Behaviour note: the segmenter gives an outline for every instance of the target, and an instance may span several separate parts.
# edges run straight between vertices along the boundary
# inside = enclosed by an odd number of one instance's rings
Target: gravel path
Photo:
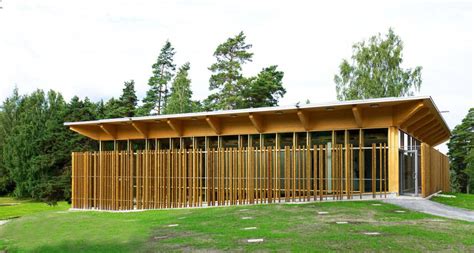
[[[474,211],[449,206],[421,198],[399,197],[400,198],[395,198],[383,200],[384,202],[397,205],[402,207],[408,209],[425,213],[448,218],[469,221],[474,223]]]

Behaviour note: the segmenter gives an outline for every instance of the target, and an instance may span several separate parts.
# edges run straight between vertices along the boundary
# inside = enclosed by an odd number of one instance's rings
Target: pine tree
[[[164,114],[172,114],[183,113],[194,112],[199,110],[199,103],[195,101],[192,101],[192,93],[190,85],[191,81],[188,76],[188,72],[190,68],[189,61],[179,68],[171,87],[171,91],[168,102],[164,110]]]
[[[469,187],[474,190],[474,164],[471,156],[474,149],[474,108],[471,108],[466,116],[459,125],[456,126],[452,132],[452,135],[448,144],[449,153],[448,154],[450,161],[450,167],[452,177],[453,185],[460,188],[452,190],[457,191],[466,192]]]
[[[242,65],[252,60],[253,53],[247,51],[253,46],[245,42],[246,37],[242,31],[239,34],[232,38],[227,39],[227,41],[219,45],[214,52],[217,62],[213,64],[208,69],[213,73],[210,78],[210,84],[209,88],[213,93],[204,101],[206,110],[211,110],[234,109],[239,107],[239,105],[243,104],[243,98],[241,95],[242,85],[246,85],[241,72],[242,70]]]
[[[242,96],[244,100],[243,104],[240,108],[252,108],[270,106],[277,106],[280,98],[283,97],[286,91],[282,84],[282,81],[284,74],[282,71],[278,71],[276,65],[274,65],[263,69],[257,76],[249,79],[247,84],[242,86]]]
[[[166,41],[165,45],[163,46],[159,55],[156,62],[152,66],[152,71],[153,75],[149,79],[148,84],[150,87],[146,94],[146,96],[143,100],[143,104],[137,113],[140,115],[161,114],[163,109],[166,105],[168,97],[168,84],[173,77],[176,66],[173,61],[174,61],[175,50],[169,41]]]
[[[119,103],[121,107],[121,112],[124,118],[125,117],[133,117],[135,114],[136,109],[138,100],[137,98],[135,89],[134,84],[135,84],[133,79],[129,81],[124,83],[124,88],[121,96],[119,99]]]

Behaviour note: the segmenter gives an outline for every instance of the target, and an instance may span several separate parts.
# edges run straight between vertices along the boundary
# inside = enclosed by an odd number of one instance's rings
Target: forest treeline
[[[121,95],[117,98],[112,97],[107,101],[94,102],[87,98],[81,99],[77,95],[67,102],[58,91],[49,91],[37,90],[29,94],[22,94],[16,89],[2,104],[0,110],[0,195],[9,194],[19,198],[31,198],[54,203],[57,199],[70,199],[70,163],[72,151],[97,150],[97,142],[76,134],[63,126],[64,122],[163,114],[168,114],[270,106],[275,106],[286,92],[282,82],[284,74],[276,65],[265,67],[255,76],[245,76],[242,72],[242,66],[251,62],[253,55],[251,51],[252,45],[246,42],[246,35],[242,32],[218,45],[214,53],[215,61],[209,68],[211,73],[209,81],[210,95],[202,101],[193,100],[189,71],[192,66],[188,61],[178,67],[174,60],[176,50],[168,40],[162,47],[148,79],[148,90],[144,98],[140,101],[136,93],[134,80],[124,81]]]

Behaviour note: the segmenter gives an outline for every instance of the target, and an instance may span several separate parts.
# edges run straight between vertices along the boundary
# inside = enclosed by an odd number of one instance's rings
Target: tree
[[[448,154],[450,161],[450,166],[451,174],[454,178],[452,179],[453,185],[458,186],[454,190],[456,191],[467,192],[469,186],[474,189],[474,172],[472,155],[474,144],[474,108],[471,108],[466,116],[459,125],[456,126],[452,132],[452,135],[448,144],[449,153]]]
[[[130,81],[124,83],[124,88],[121,97],[119,98],[119,102],[121,107],[123,117],[133,117],[135,114],[138,99],[137,98],[135,89],[134,84],[134,80],[130,80]]]
[[[188,76],[188,72],[190,68],[189,61],[180,67],[172,84],[171,88],[171,92],[166,106],[164,109],[164,114],[187,113],[192,112],[199,111],[199,102],[192,100],[192,92],[190,87],[191,81]]]
[[[282,84],[282,81],[284,74],[282,71],[278,71],[276,65],[264,68],[257,76],[258,77],[249,78],[247,85],[243,85],[242,90],[242,96],[244,100],[243,108],[252,108],[270,106],[277,106],[280,98],[283,97],[286,92]]]
[[[98,110],[103,112],[104,117],[107,118],[133,117],[137,109],[137,104],[138,100],[136,94],[134,86],[134,80],[129,81],[124,83],[124,87],[121,95],[119,99],[111,98],[102,108],[98,104]]]
[[[146,96],[143,100],[143,104],[139,111],[139,115],[161,114],[163,109],[166,105],[167,100],[168,96],[168,84],[171,80],[174,74],[175,69],[176,65],[173,63],[174,59],[175,51],[170,42],[166,41],[165,45],[163,46],[159,55],[156,62],[152,66],[152,75],[149,79],[148,84],[150,87],[147,92]]]
[[[421,77],[421,72],[422,68],[418,66],[413,69],[403,69],[401,66],[403,59],[403,43],[400,37],[390,28],[384,40],[380,34],[373,36],[367,41],[358,42],[353,45],[353,52],[351,64],[344,58],[339,67],[339,74],[334,76],[338,100],[348,100],[387,97],[411,96],[415,91],[419,90],[422,82]]]
[[[46,95],[42,90],[37,90],[31,94],[23,96],[17,99],[15,113],[15,125],[10,128],[5,139],[2,154],[2,162],[8,170],[9,174],[14,182],[15,188],[13,194],[17,197],[26,197],[46,200],[52,198],[56,198],[60,196],[64,199],[65,190],[70,188],[69,182],[68,171],[65,166],[70,163],[70,148],[63,122],[66,115],[66,104],[61,95],[53,91],[49,91]]]
[[[210,78],[210,84],[209,89],[214,92],[205,101],[206,110],[236,109],[241,104],[243,99],[241,95],[242,83],[243,76],[241,72],[242,68],[242,65],[252,60],[253,53],[247,51],[253,46],[245,42],[246,37],[243,32],[241,32],[233,38],[228,38],[227,41],[219,45],[214,52],[217,62],[213,64],[208,69],[213,73]]]

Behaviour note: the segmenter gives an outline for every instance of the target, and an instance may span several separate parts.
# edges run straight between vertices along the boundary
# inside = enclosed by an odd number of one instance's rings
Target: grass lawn
[[[51,211],[55,211],[66,210],[71,207],[65,202],[60,202],[55,206],[50,206],[42,202],[37,202],[29,200],[19,200],[12,198],[4,197],[0,197],[0,220],[16,218],[22,216],[40,212]]]
[[[430,199],[432,200],[443,204],[467,209],[474,210],[474,194],[454,193],[443,193],[443,195],[450,195],[457,196],[454,198],[436,196]]]
[[[404,252],[441,251],[455,251],[474,252],[474,223],[451,220],[406,210],[404,213],[394,212],[402,209],[396,206],[375,201],[354,201],[352,202],[331,202],[300,204],[296,205],[282,204],[167,210],[124,213],[116,213],[85,211],[63,211],[51,210],[23,216],[0,227],[0,250],[5,249],[12,252],[23,251],[46,252],[102,252],[185,251],[321,251],[400,251]],[[265,239],[260,243],[248,243],[246,239]],[[364,232],[377,232],[381,235],[365,235]],[[350,224],[335,224],[340,221],[348,221]],[[252,230],[243,230],[250,227],[257,227]],[[321,211],[329,212],[322,216]],[[171,223],[180,225],[170,227]],[[374,207],[375,203],[382,205]]]

